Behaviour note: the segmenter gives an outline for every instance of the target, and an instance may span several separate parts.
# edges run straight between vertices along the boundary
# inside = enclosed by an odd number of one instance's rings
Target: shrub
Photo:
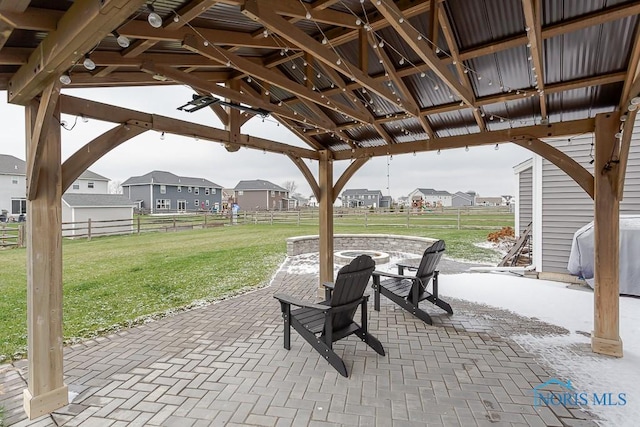
[[[487,240],[493,243],[499,243],[504,240],[511,239],[515,237],[514,231],[512,227],[506,226],[508,227],[502,227],[502,229],[498,231],[493,232],[488,235]]]

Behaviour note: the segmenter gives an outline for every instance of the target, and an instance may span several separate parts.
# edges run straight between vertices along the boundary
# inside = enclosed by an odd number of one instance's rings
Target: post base
[[[69,401],[68,392],[68,387],[65,383],[62,387],[34,397],[27,388],[23,392],[23,407],[30,420],[50,413],[64,406],[68,405]]]
[[[598,337],[595,336],[593,331],[591,334],[591,347],[593,352],[597,353],[611,356],[616,357],[623,357],[623,347],[621,339],[614,340]]]

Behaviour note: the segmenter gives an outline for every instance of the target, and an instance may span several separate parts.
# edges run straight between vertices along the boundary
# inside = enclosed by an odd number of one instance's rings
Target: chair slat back
[[[370,278],[375,268],[375,262],[369,255],[360,255],[339,270],[336,278],[330,303],[332,307],[335,307],[351,303],[358,300],[362,297],[367,286]],[[357,308],[356,304],[353,309],[333,313],[332,324],[335,331],[351,324]]]
[[[442,240],[438,240],[425,250],[419,266],[416,273],[416,277],[420,278],[425,282],[431,278],[445,250],[445,242]]]

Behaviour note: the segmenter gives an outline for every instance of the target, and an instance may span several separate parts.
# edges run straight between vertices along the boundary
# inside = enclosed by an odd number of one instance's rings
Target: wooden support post
[[[88,241],[90,241],[92,236],[92,225],[91,218],[88,218],[87,225],[87,237]]]
[[[622,342],[619,336],[619,194],[617,190],[618,183],[619,165],[611,162],[613,156],[618,154],[615,149],[617,141],[615,137],[619,124],[619,113],[597,114],[595,124],[595,165],[594,169],[595,187],[594,229],[595,239],[595,281],[594,304],[594,328],[591,341],[593,352],[619,357],[623,356]]]
[[[28,388],[23,391],[23,401],[25,412],[30,419],[42,416],[68,404],[68,389],[63,380],[62,285],[62,239],[61,202],[62,188],[60,126],[55,124],[59,119],[59,108],[42,119],[49,121],[49,132],[37,141],[33,137],[38,109],[47,108],[32,100],[26,108],[27,158],[34,158],[33,149],[40,153],[39,162],[27,162],[27,176],[33,176],[33,166],[40,167],[39,178],[34,192],[35,198],[27,200],[27,300]],[[45,144],[40,149],[36,146],[40,143]]]
[[[329,282],[333,282],[334,278],[333,265],[333,199],[333,162],[327,150],[320,150],[319,173],[319,260],[320,266],[318,291],[317,295],[320,299],[324,297],[324,290],[322,283]]]

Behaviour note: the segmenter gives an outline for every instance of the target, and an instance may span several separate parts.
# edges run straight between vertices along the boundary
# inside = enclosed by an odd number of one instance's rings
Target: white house
[[[409,199],[411,202],[411,207],[415,208],[430,207],[447,207],[452,206],[452,194],[446,191],[432,189],[418,188],[410,193],[409,194]]]
[[[8,216],[15,217],[26,213],[26,162],[16,157],[10,155],[0,154],[0,212],[7,211]],[[66,192],[66,194],[73,193],[107,194],[109,179],[88,170],[87,170],[72,184]]]
[[[515,201],[515,231],[517,236],[532,222],[533,265],[541,277],[564,275],[568,274],[567,266],[574,234],[579,229],[594,219],[594,202],[581,187],[561,170],[544,158],[534,154],[532,158],[515,166],[514,171],[517,178],[517,192],[514,196]],[[623,199],[620,204],[620,215],[640,214],[640,121],[636,121],[631,142],[627,168]],[[593,174],[592,134],[586,134],[567,139],[547,141],[554,147],[567,154]]]

